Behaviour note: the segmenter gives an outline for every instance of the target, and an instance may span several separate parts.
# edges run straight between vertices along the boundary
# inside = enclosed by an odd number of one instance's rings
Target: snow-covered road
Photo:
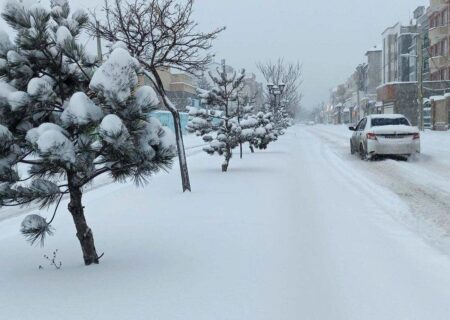
[[[306,131],[314,136],[332,152],[334,156],[349,165],[341,169],[347,172],[356,172],[373,182],[391,191],[408,206],[409,212],[403,215],[392,212],[394,217],[404,223],[432,244],[450,255],[450,213],[449,209],[450,199],[450,134],[446,132],[435,132],[427,131],[422,134],[422,155],[407,161],[388,160],[368,162],[359,160],[357,156],[351,156],[349,150],[349,140],[352,133],[344,126],[329,126],[320,125],[312,127],[303,127]]]
[[[55,223],[56,235],[49,240],[45,249],[30,248],[18,233],[19,217],[0,221],[0,319],[100,319],[217,320],[279,320],[425,319],[448,319],[450,313],[450,258],[440,250],[442,233],[432,228],[419,212],[421,208],[430,206],[436,215],[442,217],[440,207],[425,197],[411,201],[406,193],[434,188],[440,192],[436,197],[445,202],[445,176],[420,183],[420,176],[411,176],[416,171],[420,175],[436,173],[433,168],[446,168],[446,161],[435,159],[438,149],[429,150],[424,146],[424,157],[411,163],[390,161],[362,162],[348,155],[348,133],[341,128],[324,126],[306,127],[299,126],[292,129],[267,151],[244,155],[244,159],[233,158],[227,175],[220,172],[220,159],[196,153],[189,159],[194,193],[182,195],[179,191],[179,172],[175,169],[168,175],[157,175],[148,188],[136,190],[132,185],[111,185],[91,191],[85,198],[88,220],[93,229],[98,250],[106,253],[100,266],[83,268],[70,216],[62,210]],[[62,270],[54,270],[47,266],[41,255],[57,248],[63,265]],[[46,269],[37,270],[41,263]]]

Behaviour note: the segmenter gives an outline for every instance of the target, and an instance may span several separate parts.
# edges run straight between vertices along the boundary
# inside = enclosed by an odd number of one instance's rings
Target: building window
[[[438,80],[446,80],[448,78],[447,73],[447,69],[441,69],[440,72],[440,79]]]
[[[441,49],[441,56],[447,56],[448,54],[448,39],[444,39],[442,42]]]

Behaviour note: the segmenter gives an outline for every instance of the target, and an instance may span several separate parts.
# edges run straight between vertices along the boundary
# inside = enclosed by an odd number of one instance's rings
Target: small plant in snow
[[[57,261],[57,257],[58,249],[56,249],[55,251],[54,249],[52,256],[50,257],[47,255],[42,256],[49,262],[50,266],[52,266],[56,269],[58,270],[61,269],[62,265],[62,263],[61,261]],[[45,268],[41,265],[39,265],[37,269],[41,270]]]
[[[57,261],[57,257],[58,249],[56,249],[53,253],[51,257],[50,257],[46,255],[42,256],[49,262],[50,266],[52,266],[56,269],[58,270],[61,269],[62,265],[62,263],[61,261]],[[43,269],[42,265],[41,267],[40,265],[40,269]]]

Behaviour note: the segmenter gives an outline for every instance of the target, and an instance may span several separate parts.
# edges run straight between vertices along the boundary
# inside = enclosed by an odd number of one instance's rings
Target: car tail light
[[[367,139],[372,140],[377,140],[377,136],[373,133],[367,133]]]
[[[414,133],[413,137],[413,141],[414,140],[420,139],[420,133]]]

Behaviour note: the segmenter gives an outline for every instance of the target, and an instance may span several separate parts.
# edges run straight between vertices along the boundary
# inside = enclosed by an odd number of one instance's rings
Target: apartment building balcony
[[[429,15],[434,14],[432,13],[440,12],[446,7],[450,5],[450,0],[431,0],[430,3],[429,11]]]
[[[429,30],[429,35],[430,45],[432,46],[436,44],[442,40],[443,39],[450,36],[450,25],[447,24],[447,25],[436,27]]]
[[[445,68],[449,68],[450,66],[450,57],[448,56],[438,56],[434,57],[431,57],[430,60],[430,72],[433,73],[437,72],[442,69]]]

